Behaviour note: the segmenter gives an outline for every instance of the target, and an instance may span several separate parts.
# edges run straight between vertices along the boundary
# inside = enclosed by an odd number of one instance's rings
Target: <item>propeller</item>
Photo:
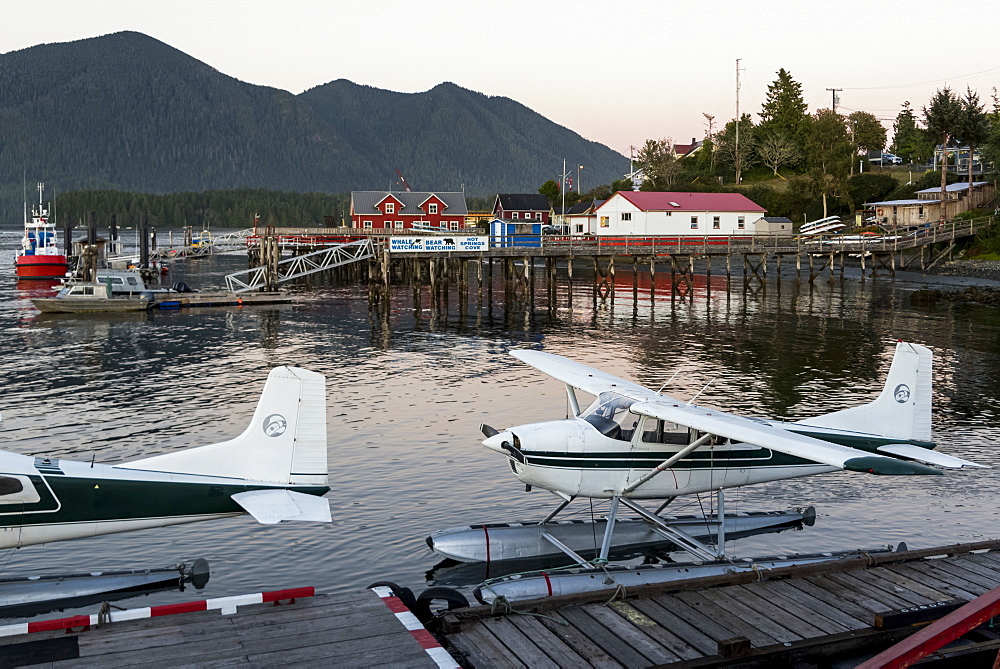
[[[499,431],[492,427],[484,423],[480,425],[480,429],[484,435],[484,436],[488,438],[500,433]]]

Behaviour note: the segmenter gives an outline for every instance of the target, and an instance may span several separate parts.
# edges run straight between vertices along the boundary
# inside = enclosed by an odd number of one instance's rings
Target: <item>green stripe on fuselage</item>
[[[40,477],[30,476],[42,500],[33,504],[0,504],[0,526],[101,521],[235,513],[241,513],[245,510],[231,499],[231,495],[252,490],[286,489],[307,494],[322,495],[330,489],[326,486],[302,486],[296,487],[139,481],[114,479],[85,479],[60,476],[44,477],[62,506],[55,512],[57,504]]]

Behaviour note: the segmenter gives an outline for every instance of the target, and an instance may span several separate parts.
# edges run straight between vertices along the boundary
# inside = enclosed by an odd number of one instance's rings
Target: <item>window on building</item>
[[[459,224],[457,221],[453,221],[450,225],[452,231],[457,231],[459,228]]]
[[[436,203],[430,203],[428,206],[428,214],[432,215],[436,215],[438,212],[438,204]]]
[[[583,227],[584,228],[583,224],[579,224],[575,225],[575,232],[578,234],[582,234],[584,231]]]
[[[672,214],[672,212],[670,211],[666,211],[664,212],[666,216],[671,216]]]
[[[363,222],[363,225],[364,229],[372,229],[372,221],[368,220]]]
[[[631,221],[632,219],[632,213],[630,212],[621,212],[620,217],[621,215],[621,221]]]
[[[696,216],[692,216],[690,220],[690,225],[691,229],[698,229],[698,217]]]
[[[404,222],[402,221],[395,221],[394,225],[396,229],[403,229],[404,227]]]
[[[918,207],[918,218],[923,220],[924,216],[924,208],[921,204]]]
[[[519,212],[518,212],[514,211],[516,212],[511,212],[511,219],[513,220],[517,220],[519,217]]]
[[[738,229],[742,230],[745,229],[745,217],[743,216],[739,216],[738,219]]]
[[[391,214],[395,213],[395,203],[390,202],[386,202],[385,205],[385,213],[387,214]]]
[[[713,229],[717,230],[721,228],[721,220],[720,216],[713,216]]]
[[[600,219],[600,227],[603,228],[608,228],[609,226],[609,217],[607,216],[601,216]]]

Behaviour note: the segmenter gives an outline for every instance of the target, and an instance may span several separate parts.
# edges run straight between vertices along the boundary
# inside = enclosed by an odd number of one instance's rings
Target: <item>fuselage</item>
[[[523,425],[511,428],[484,443],[507,456],[513,473],[524,483],[575,497],[609,498],[621,494],[624,489],[697,439],[700,435],[681,426],[634,415],[614,423],[581,417]],[[702,446],[628,494],[635,498],[661,498],[830,472],[840,469],[754,445],[717,439]],[[900,441],[859,433],[770,421],[761,422],[800,434],[872,452],[879,446]],[[925,442],[914,442],[925,448],[933,445]],[[513,448],[499,447],[504,442]]]
[[[330,489],[326,486],[291,486],[233,478],[140,470],[66,460],[37,458],[0,451],[0,549],[155,527],[194,522],[242,514],[245,510],[230,497],[234,494],[254,490],[277,488],[321,496]]]

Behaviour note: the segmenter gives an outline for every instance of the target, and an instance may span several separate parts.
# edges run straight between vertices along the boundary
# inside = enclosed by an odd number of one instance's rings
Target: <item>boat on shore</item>
[[[94,282],[73,282],[64,285],[55,297],[30,299],[34,306],[44,313],[86,313],[143,311],[147,309],[151,300],[148,296],[128,297],[114,297],[110,283]]]
[[[39,204],[32,207],[30,220],[28,216],[27,203],[25,201],[24,232],[22,240],[22,247],[17,253],[15,259],[15,272],[18,279],[26,279],[49,280],[64,277],[69,267],[66,255],[58,248],[56,226],[50,219],[49,210],[43,203],[44,183],[38,183]]]

